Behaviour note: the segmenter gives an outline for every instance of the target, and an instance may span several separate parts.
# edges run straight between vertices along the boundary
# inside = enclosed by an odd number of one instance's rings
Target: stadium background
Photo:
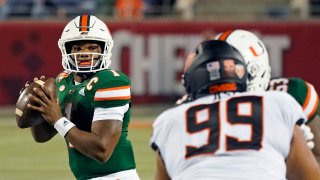
[[[112,33],[115,44],[113,50],[112,67],[124,71],[130,78],[132,82],[133,105],[132,120],[129,135],[133,142],[137,160],[137,167],[142,179],[152,179],[154,172],[154,155],[148,143],[151,132],[151,123],[160,112],[174,104],[175,100],[185,92],[180,82],[180,78],[185,57],[196,45],[206,38],[211,37],[220,32],[236,28],[246,29],[257,33],[267,46],[272,67],[272,76],[300,77],[314,84],[316,89],[320,89],[320,80],[316,73],[320,65],[318,49],[320,40],[320,27],[318,2],[314,0],[262,0],[258,2],[251,0],[234,1],[204,0],[193,1],[189,0],[172,0],[154,1],[150,0],[102,1],[65,1],[51,0],[56,3],[61,2],[54,8],[61,8],[65,11],[53,11],[51,6],[47,4],[38,5],[41,0],[0,0],[0,54],[1,60],[0,83],[0,150],[0,179],[73,179],[68,166],[66,149],[62,138],[58,136],[48,143],[38,144],[33,141],[27,129],[18,129],[15,123],[14,107],[19,91],[26,81],[30,81],[33,77],[43,75],[54,77],[62,70],[60,52],[57,46],[57,42],[66,23],[76,15],[82,12],[89,12],[104,20]],[[126,6],[120,3],[136,1],[134,6]],[[151,4],[157,2],[163,4]],[[42,12],[40,7],[45,8]],[[132,9],[127,7],[136,7]]]

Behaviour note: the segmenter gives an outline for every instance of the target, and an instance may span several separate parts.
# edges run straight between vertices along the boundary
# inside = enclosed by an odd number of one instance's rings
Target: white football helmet
[[[265,46],[261,40],[257,36],[250,32],[245,30],[237,29],[235,30],[230,30],[223,33],[218,34],[215,38],[216,39],[225,41],[236,48],[243,56],[246,63],[246,67],[249,75],[248,80],[248,85],[247,87],[248,91],[265,91],[268,87],[271,77],[271,68],[269,64],[268,52]]]
[[[70,71],[75,72],[80,75],[83,74],[94,73],[101,70],[109,68],[111,64],[111,51],[113,46],[113,42],[112,37],[108,28],[105,23],[96,17],[91,15],[81,15],[72,20],[66,25],[58,42],[58,45],[61,51],[62,55],[62,65],[64,69]],[[100,45],[101,49],[101,53],[88,53],[86,52],[81,54],[91,54],[91,65],[83,67],[78,65],[76,55],[82,53],[71,53],[71,48],[74,43],[79,41],[87,41],[96,43]]]

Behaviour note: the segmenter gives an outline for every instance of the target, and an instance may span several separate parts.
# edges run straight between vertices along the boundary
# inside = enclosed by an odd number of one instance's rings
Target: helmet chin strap
[[[82,80],[86,80],[90,78],[94,75],[95,75],[96,72],[97,72],[99,71],[95,71],[93,72],[76,72],[76,75],[82,78]],[[103,61],[98,61],[94,69],[94,71],[96,67],[100,67],[102,62]],[[71,64],[72,68],[77,69],[72,65]]]

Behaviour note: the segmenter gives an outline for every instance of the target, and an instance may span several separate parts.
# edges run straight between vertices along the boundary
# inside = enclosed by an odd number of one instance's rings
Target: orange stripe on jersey
[[[303,107],[303,110],[307,116],[310,121],[311,116],[312,117],[313,117],[317,110],[319,103],[319,98],[315,90],[312,85],[306,82],[307,90],[307,94],[306,99],[302,107]]]
[[[106,88],[102,89],[98,89],[97,92],[102,92],[106,91],[119,90],[128,89],[131,87],[129,86],[120,86],[120,87]]]
[[[255,57],[258,56],[256,52],[252,46],[249,47],[251,48],[249,48],[252,53]]]
[[[116,97],[112,97],[100,98],[94,98],[94,101],[99,101],[114,100],[128,100],[132,97],[130,96],[120,96]]]
[[[310,101],[311,95],[311,88],[307,83],[307,93],[308,91],[306,99],[303,105],[303,109],[307,109],[306,108]]]
[[[125,86],[122,86],[109,88],[99,89],[96,92],[94,98],[95,101],[115,100],[128,100],[131,98],[130,87],[129,85]]]
[[[219,37],[218,41],[219,40],[225,41],[229,35],[233,32],[233,30],[229,30],[225,32]]]
[[[319,102],[319,98],[317,96],[316,104],[312,110],[312,111],[308,116],[308,120],[314,115],[318,107]]]
[[[80,18],[80,27],[79,25],[80,31],[89,31],[89,27],[88,29],[89,25],[89,19],[90,21],[89,15],[82,15]]]

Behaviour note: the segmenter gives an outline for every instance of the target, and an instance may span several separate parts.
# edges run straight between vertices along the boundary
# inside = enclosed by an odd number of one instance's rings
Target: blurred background
[[[115,43],[112,53],[112,68],[119,69],[126,73],[130,78],[132,82],[133,105],[132,118],[129,135],[133,142],[137,160],[137,168],[142,179],[152,179],[154,172],[154,154],[149,146],[149,139],[151,132],[151,124],[155,117],[165,109],[173,106],[175,101],[184,93],[184,89],[180,82],[183,65],[187,54],[197,46],[202,40],[211,38],[223,31],[238,28],[253,31],[263,40],[268,49],[273,77],[299,77],[313,84],[318,91],[320,87],[320,78],[316,73],[320,66],[320,55],[318,50],[320,38],[320,0],[169,0],[18,0],[0,0],[0,98],[0,162],[0,179],[74,179],[68,167],[66,148],[62,137],[56,137],[48,143],[40,144],[33,142],[28,129],[19,129],[16,125],[14,111],[14,106],[18,97],[18,93],[26,81],[31,81],[33,77],[43,75],[54,77],[62,71],[61,56],[57,43],[63,29],[67,22],[83,12],[94,15],[106,22],[111,32]]]

